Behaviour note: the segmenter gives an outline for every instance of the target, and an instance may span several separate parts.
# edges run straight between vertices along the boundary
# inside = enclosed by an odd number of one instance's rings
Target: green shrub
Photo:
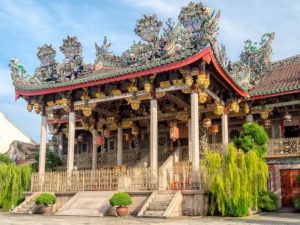
[[[248,122],[243,125],[243,130],[240,135],[240,136],[235,139],[234,142],[237,148],[243,150],[246,154],[248,151],[255,150],[259,157],[263,157],[266,152],[267,152],[268,148],[267,144],[268,142],[268,136],[263,126],[261,126],[258,124],[254,122]]]
[[[4,164],[10,164],[14,162],[9,158],[9,156],[5,154],[0,154],[0,165],[1,163]]]
[[[300,210],[300,198],[298,198],[294,201],[294,205],[295,209]]]
[[[129,194],[124,192],[120,192],[113,194],[112,198],[109,200],[111,205],[111,206],[124,207],[128,206],[132,204],[132,200]]]
[[[278,199],[276,195],[273,192],[269,191],[262,191],[259,196],[258,203],[258,208],[262,210],[263,211],[269,211],[267,212],[276,211],[277,209],[277,203]]]
[[[6,210],[10,210],[13,206],[17,206],[24,197],[23,191],[28,191],[30,187],[31,177],[32,170],[30,165],[16,165],[12,163],[10,164],[0,164],[0,206]]]
[[[206,151],[202,160],[201,159],[202,170],[207,178],[207,187],[210,191],[210,210],[213,215],[217,210],[224,216],[247,216],[250,208],[257,208],[258,198],[260,192],[266,190],[266,185],[268,172],[268,168],[265,160],[259,157],[253,150],[246,153],[240,150],[237,150],[233,144],[230,144],[228,148],[228,153],[223,156],[221,154],[210,151]]]
[[[46,206],[54,205],[56,201],[56,196],[54,194],[48,193],[44,193],[40,194],[40,195],[36,197],[35,202],[37,204],[42,204]]]
[[[46,170],[50,170],[51,171],[55,170],[56,167],[62,165],[62,162],[57,153],[54,152],[48,149],[47,148],[46,155],[46,162],[45,166]],[[39,159],[39,154],[36,154],[35,157],[36,162],[33,165],[33,169],[34,171],[38,171]]]

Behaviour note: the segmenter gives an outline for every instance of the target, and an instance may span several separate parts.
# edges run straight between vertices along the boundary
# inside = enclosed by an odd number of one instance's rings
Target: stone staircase
[[[138,215],[138,217],[162,217],[164,218],[176,216],[180,216],[181,214],[181,210],[182,196],[181,191],[156,191],[151,194],[151,195],[141,210]]]
[[[34,193],[28,197],[18,206],[11,212],[13,213],[28,214],[32,214],[39,210],[41,206],[35,204],[35,198],[41,193]]]

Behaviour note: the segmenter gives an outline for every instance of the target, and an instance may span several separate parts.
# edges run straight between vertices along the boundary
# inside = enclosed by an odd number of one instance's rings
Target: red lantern
[[[103,143],[103,136],[98,136],[96,140],[96,144],[98,145],[102,145]]]
[[[210,131],[210,133],[214,135],[219,132],[219,126],[216,124],[212,124],[209,131]]]
[[[133,135],[132,134],[127,132],[125,135],[125,139],[126,141],[130,141],[132,139]]]
[[[170,138],[174,143],[178,138],[179,140],[179,128],[176,126],[174,126],[170,128]]]

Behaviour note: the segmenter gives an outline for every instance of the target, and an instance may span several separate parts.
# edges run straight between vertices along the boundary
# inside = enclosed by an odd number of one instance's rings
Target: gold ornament
[[[208,76],[207,75],[203,85],[204,88],[208,88],[210,84],[210,80]]]
[[[173,85],[178,86],[182,84],[183,84],[183,80],[181,79],[175,79],[172,81]]]
[[[105,97],[105,94],[102,92],[96,92],[95,95],[96,98],[100,99]]]
[[[248,104],[246,103],[245,102],[243,109],[243,113],[245,114],[249,114],[250,110],[250,108]]]
[[[34,107],[35,112],[38,114],[41,112],[42,108],[40,104],[38,103],[34,103],[33,107]]]
[[[191,87],[193,84],[193,77],[188,76],[188,77],[185,78],[185,83],[189,86]]]
[[[230,105],[229,107],[229,111],[235,113],[239,113],[239,107],[240,109],[238,102],[237,101],[233,101]]]
[[[200,91],[199,94],[199,103],[203,104],[204,103],[207,101],[208,95],[207,93]]]
[[[222,115],[224,111],[224,106],[218,103],[215,103],[214,108],[214,114],[218,116]]]
[[[33,108],[33,104],[28,104],[27,106],[27,110],[28,112],[32,112]]]
[[[188,121],[189,116],[188,112],[182,112],[176,115],[176,119],[181,121],[184,122]]]
[[[122,120],[121,127],[124,129],[128,129],[128,128],[132,127],[133,123],[133,121],[129,120],[124,120],[123,122]]]
[[[55,102],[54,101],[51,101],[47,102],[47,105],[50,106],[54,106],[55,104]]]
[[[69,103],[69,99],[65,98],[64,98],[60,100],[60,102],[64,107],[68,107]]]
[[[264,120],[268,119],[270,111],[262,111],[260,114],[261,118]]]
[[[130,101],[131,107],[133,110],[138,110],[140,107],[140,101],[138,100],[132,100]]]
[[[145,83],[144,85],[144,89],[146,93],[150,93],[152,89],[152,85],[149,83]]]
[[[204,86],[205,83],[207,78],[205,77],[207,77],[205,73],[202,73],[198,75],[196,81],[197,85],[202,86]]]
[[[90,117],[92,114],[92,108],[88,106],[83,106],[82,109],[83,115],[86,117]]]
[[[193,67],[191,70],[191,76],[197,76],[199,73],[199,68],[197,67]]]
[[[161,82],[160,83],[160,87],[162,88],[166,88],[171,86],[170,81],[163,81]]]
[[[186,76],[190,76],[191,72],[189,67],[182,67],[184,68],[180,68],[179,70],[182,75]]]
[[[183,88],[181,91],[185,94],[190,94],[191,93],[191,89],[189,88]]]
[[[129,93],[135,93],[139,90],[138,89],[136,86],[132,85],[127,88],[127,89]]]
[[[157,92],[156,95],[157,98],[161,98],[165,96],[166,92]]]
[[[118,96],[122,94],[121,90],[117,89],[115,89],[111,91],[111,94],[115,96]]]

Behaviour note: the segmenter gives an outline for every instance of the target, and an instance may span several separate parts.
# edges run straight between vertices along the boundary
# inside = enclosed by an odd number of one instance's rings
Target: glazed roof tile
[[[293,57],[278,61],[272,63],[270,70],[266,72],[266,73],[258,84],[254,88],[254,89],[250,91],[250,96],[261,96],[268,95],[293,91],[300,89],[300,54]]]

